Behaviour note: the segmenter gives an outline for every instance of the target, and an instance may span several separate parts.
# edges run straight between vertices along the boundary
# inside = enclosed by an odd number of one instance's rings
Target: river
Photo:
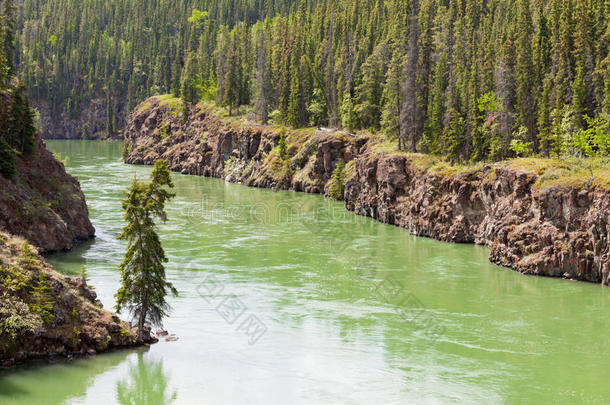
[[[591,284],[527,276],[488,263],[488,249],[471,245],[454,245],[411,236],[407,231],[353,215],[340,204],[315,195],[255,189],[211,179],[174,174],[176,198],[168,205],[168,222],[160,226],[161,237],[168,256],[167,273],[180,295],[170,299],[173,310],[163,326],[180,340],[173,342],[162,341],[149,349],[127,350],[57,364],[22,367],[0,373],[0,404],[247,404],[564,403],[605,403],[609,395],[610,289]],[[122,143],[95,141],[47,141],[48,148],[68,159],[67,170],[80,179],[97,237],[70,252],[52,255],[49,259],[58,271],[75,276],[83,263],[105,308],[112,308],[119,281],[118,267],[126,246],[115,238],[123,224],[120,198],[134,176],[145,180],[152,168],[123,165],[120,160]]]

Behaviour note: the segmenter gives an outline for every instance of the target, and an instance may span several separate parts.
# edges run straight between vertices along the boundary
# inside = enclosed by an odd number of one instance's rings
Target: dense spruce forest
[[[128,112],[148,96],[172,92],[192,105],[202,100],[215,101],[233,113],[245,105],[261,120],[297,126],[317,125],[376,131],[398,140],[403,150],[440,154],[454,161],[500,160],[520,155],[552,156],[562,154],[607,155],[610,151],[610,44],[610,0],[274,0],[173,0],[26,0],[12,21],[19,35],[6,37],[5,46],[7,58],[21,67],[20,75],[33,100],[47,100],[53,112],[76,116],[91,99],[105,100],[107,133],[118,133]],[[5,8],[12,8],[13,0],[4,0]]]
[[[14,76],[16,72],[15,65],[15,43],[14,26],[16,9],[11,2],[0,1],[0,175],[11,179],[16,173],[16,160],[20,157],[28,157],[35,149],[34,135],[36,131],[35,122],[35,111],[30,108],[28,97],[25,89]]]

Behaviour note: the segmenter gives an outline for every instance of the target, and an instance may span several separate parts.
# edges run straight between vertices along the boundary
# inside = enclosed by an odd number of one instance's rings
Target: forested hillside
[[[14,78],[15,71],[14,26],[11,22],[15,9],[9,2],[0,2],[0,174],[6,178],[11,178],[17,173],[16,162],[17,158],[29,157],[35,150],[35,113],[30,107],[25,88]]]
[[[305,0],[301,1],[153,0],[25,0],[22,13],[14,21],[20,29],[14,44],[5,44],[9,58],[17,59],[22,67],[20,74],[34,100],[44,101],[55,115],[77,116],[93,100],[100,100],[105,116],[104,130],[113,135],[122,128],[126,114],[148,96],[172,92],[192,104],[202,100],[214,100],[233,113],[246,104],[261,121],[271,120],[295,126],[319,125],[378,131],[399,140],[401,149],[446,155],[451,161],[498,160],[519,155],[608,154],[610,101],[610,0]]]
[[[26,91],[14,75],[17,70],[15,66],[14,50],[11,46],[13,35],[12,27],[9,23],[13,10],[8,3],[0,1],[0,230],[23,237],[43,251],[53,251],[71,248],[76,241],[84,240],[92,237],[95,231],[88,218],[88,211],[84,196],[76,179],[66,173],[63,165],[47,150],[37,133],[36,123],[37,119],[35,110],[30,107]]]

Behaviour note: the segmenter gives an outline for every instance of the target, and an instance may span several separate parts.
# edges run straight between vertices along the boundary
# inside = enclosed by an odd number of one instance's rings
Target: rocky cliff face
[[[12,181],[0,176],[0,229],[24,238],[44,252],[69,249],[76,242],[94,237],[94,229],[88,217],[88,211],[84,196],[76,179],[66,173],[62,163],[58,162],[46,148],[40,139],[36,139],[35,152],[18,160],[18,174]]]
[[[90,355],[121,347],[128,347],[136,345],[136,331],[127,323],[122,321],[115,315],[103,309],[101,304],[96,298],[96,293],[88,287],[86,281],[80,278],[73,278],[59,274],[31,247],[22,239],[0,231],[0,366],[10,366],[30,360],[47,360],[78,355]]]
[[[529,274],[576,279],[610,285],[609,250],[610,226],[610,191],[599,188],[535,187],[539,176],[500,165],[488,166],[470,172],[448,176],[419,170],[407,156],[366,153],[355,160],[355,172],[346,185],[347,207],[362,215],[368,215],[385,223],[394,224],[409,230],[414,234],[449,242],[482,244],[490,247],[490,261]]]
[[[41,130],[43,139],[109,139],[106,131],[107,121],[107,111],[105,99],[93,99],[86,102],[86,104],[80,107],[77,113],[70,113],[64,109],[58,113],[52,111],[47,100],[34,98],[30,100],[32,107],[39,111],[40,115]],[[119,116],[123,116],[122,111]],[[119,122],[120,126],[124,122]]]
[[[201,107],[195,108],[186,121],[182,119],[177,102],[160,97],[147,100],[129,117],[125,133],[126,142],[125,161],[134,164],[151,164],[158,159],[164,159],[172,170],[182,173],[224,178],[228,181],[259,187],[278,188],[315,193],[327,194],[332,173],[339,159],[348,162],[346,169],[345,198],[347,208],[380,221],[405,228],[415,234],[449,242],[482,244],[490,247],[490,261],[530,274],[577,279],[610,285],[610,191],[591,182],[573,186],[537,186],[540,174],[533,171],[516,168],[507,162],[463,171],[449,169],[435,170],[425,163],[428,158],[422,155],[401,153],[383,148],[383,142],[371,136],[358,136],[326,130],[297,130],[287,132],[288,158],[281,158],[277,149],[280,128],[252,124],[242,120],[218,119],[212,110]]]

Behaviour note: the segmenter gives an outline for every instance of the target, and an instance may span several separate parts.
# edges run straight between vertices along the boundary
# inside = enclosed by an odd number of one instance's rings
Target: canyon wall
[[[41,136],[45,139],[107,139],[120,138],[120,133],[113,137],[109,136],[107,132],[107,111],[106,100],[102,98],[98,98],[87,101],[74,112],[68,112],[63,107],[58,111],[53,111],[50,106],[48,100],[33,97],[30,101],[32,107],[36,109],[40,115]],[[123,109],[119,109],[118,113],[121,118],[124,114]],[[123,125],[124,119],[118,121],[118,125]]]
[[[125,162],[135,164],[152,164],[158,159],[164,159],[171,170],[183,173],[220,178],[250,186],[301,191],[328,195],[332,174],[339,160],[346,162],[344,195],[347,208],[385,223],[400,226],[417,235],[454,243],[474,243],[489,246],[491,261],[527,274],[568,278],[610,285],[610,190],[592,180],[576,184],[538,184],[543,173],[508,162],[463,169],[444,166],[436,169],[425,155],[403,153],[386,146],[383,140],[371,135],[353,135],[345,132],[322,129],[290,130],[286,132],[287,156],[281,157],[277,147],[283,128],[257,125],[242,118],[219,118],[211,107],[195,106],[185,120],[176,101],[157,96],[146,101],[129,117],[125,131]]]

